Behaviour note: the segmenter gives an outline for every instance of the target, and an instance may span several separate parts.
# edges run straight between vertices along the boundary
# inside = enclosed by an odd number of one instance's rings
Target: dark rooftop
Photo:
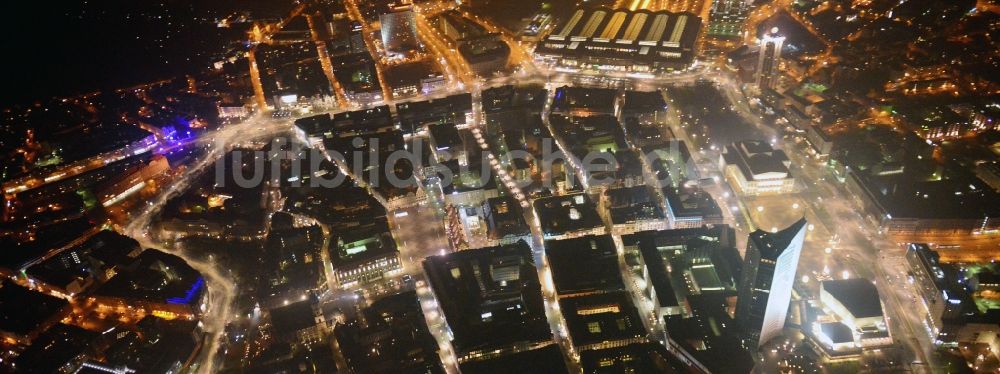
[[[393,88],[400,87],[412,84],[418,84],[423,79],[440,75],[437,69],[433,63],[429,61],[414,62],[396,65],[383,70],[383,79],[386,84]]]
[[[586,194],[580,193],[568,195],[556,196],[538,199],[533,202],[534,208],[538,215],[543,231],[546,235],[559,235],[573,231],[597,228],[603,225],[594,205]]]
[[[609,235],[598,236],[590,235],[578,238],[559,240],[550,240],[545,242],[545,250],[551,270],[554,283],[558,294],[564,297],[570,295],[619,291],[625,291],[625,286],[619,266],[618,256],[614,243]]]
[[[78,250],[69,250],[49,259],[27,269],[26,272],[30,277],[51,286],[62,288],[77,280],[82,282],[90,277],[91,273],[89,264],[83,254]],[[76,263],[73,258],[79,258],[82,262]]]
[[[638,312],[627,292],[608,293],[560,299],[559,303],[573,342],[577,347],[609,341],[638,338],[645,336],[646,331]]]
[[[378,219],[373,222],[335,233],[336,236],[330,245],[331,260],[336,267],[363,262],[367,260],[392,253],[398,253],[397,245],[390,232],[387,221],[383,219]]]
[[[610,203],[609,207],[612,223],[619,224],[644,220],[662,220],[666,218],[660,203],[659,197],[651,187],[645,186],[636,186],[632,187],[609,189],[605,191]]]
[[[305,300],[278,307],[270,310],[271,319],[273,328],[277,334],[293,334],[296,332],[316,325],[315,318],[315,314],[313,310],[314,300]]]
[[[732,289],[741,269],[741,258],[735,248],[734,229],[726,225],[717,225],[712,227],[707,227],[654,231],[645,231],[622,237],[623,244],[628,247],[637,246],[648,269],[650,280],[655,290],[659,303],[663,307],[677,307],[690,291],[682,274],[695,262],[704,264],[706,258],[711,263],[723,289]]]
[[[517,244],[468,250],[445,255],[428,257],[423,263],[426,274],[448,323],[454,335],[454,345],[459,355],[480,350],[501,348],[510,344],[543,342],[551,339],[551,333],[546,319],[540,285],[530,247],[521,240]]]
[[[840,322],[827,322],[820,325],[821,332],[831,339],[832,343],[836,344],[853,342],[854,339],[852,329]]]
[[[444,373],[438,353],[438,345],[428,330],[415,291],[409,291],[383,298],[373,303],[363,311],[365,317],[364,321],[354,320],[337,326],[334,331],[341,350],[352,369],[359,373],[387,372],[402,373]]]
[[[356,133],[362,133],[373,132],[379,129],[393,125],[390,108],[386,105],[369,108],[355,111],[335,113],[332,117],[333,124],[338,131],[343,132],[348,132],[351,130]]]
[[[19,271],[34,260],[42,258],[50,250],[57,249],[70,243],[93,228],[94,224],[85,217],[80,217],[39,228],[35,231],[34,240],[25,242],[14,240],[7,237],[0,237],[0,245],[3,249],[0,253],[0,267],[15,272]]]
[[[690,372],[689,367],[659,343],[639,343],[620,347],[595,350],[587,350],[580,352],[580,362],[584,373],[602,374],[625,373],[683,373]]]
[[[502,59],[506,60],[510,53],[510,47],[496,36],[486,36],[473,40],[467,41],[459,46],[458,50],[462,57],[471,64],[503,58]]]
[[[611,89],[564,86],[557,89],[552,106],[554,112],[561,112],[584,111],[605,114],[613,114],[617,99],[618,91]]]
[[[851,279],[839,279],[823,281],[821,287],[824,291],[828,293],[840,302],[853,315],[858,318],[862,318],[883,316],[881,303],[878,292],[874,284],[870,280],[862,278],[855,278]]]
[[[425,124],[436,123],[451,123],[464,124],[466,120],[466,114],[472,112],[472,99],[470,93],[461,93],[441,98],[418,101],[405,102],[396,104],[396,112],[402,130],[407,131],[418,128]]]
[[[364,93],[374,93],[381,94],[381,89],[377,74],[376,66],[370,54],[365,49],[365,52],[331,57],[331,63],[334,68],[334,73],[337,80],[344,88],[347,92]]]
[[[111,230],[102,230],[86,241],[79,247],[89,250],[89,255],[107,265],[125,266],[133,259],[128,255],[142,248],[139,243],[134,239]]]
[[[695,218],[708,219],[722,219],[722,211],[712,196],[695,185],[692,186],[683,186],[676,188],[671,186],[667,186],[662,189],[672,216],[679,220]]]
[[[174,370],[176,366],[188,361],[198,350],[201,338],[199,325],[199,321],[194,320],[190,321],[181,319],[167,320],[151,316],[146,316],[136,324],[137,331],[117,330],[113,336],[118,337],[103,353],[107,367],[128,367],[139,373],[163,373]]]
[[[0,287],[0,331],[23,335],[29,334],[58,313],[69,304],[65,300],[39,293],[9,282],[1,282]]]
[[[60,253],[27,269],[27,273],[32,277],[49,285],[57,287],[65,287],[75,280],[85,280],[91,275],[99,276],[102,274],[91,274],[92,270],[101,270],[93,266],[91,259],[110,267],[117,266],[125,266],[133,260],[128,255],[141,249],[139,243],[133,239],[110,230],[102,230],[83,243]],[[63,291],[75,292],[70,290]]]
[[[14,360],[14,366],[19,373],[57,373],[64,365],[72,363],[80,355],[87,351],[99,334],[74,326],[62,324],[57,324],[36,338],[29,347]]]
[[[511,196],[503,196],[485,200],[483,209],[486,216],[487,225],[491,239],[500,239],[506,236],[517,236],[530,234],[529,228],[524,220],[523,211],[519,203]]]
[[[490,374],[515,373],[541,373],[550,374],[569,373],[566,363],[558,345],[552,344],[542,348],[526,351],[487,360],[466,362],[459,365],[460,369],[463,373]]]
[[[749,241],[760,251],[762,259],[768,259],[772,261],[776,261],[783,251],[788,248],[792,241],[797,235],[799,231],[804,229],[807,223],[804,217],[789,227],[775,233],[767,232],[759,229],[750,234]]]
[[[629,90],[624,92],[624,99],[622,103],[622,109],[628,111],[653,111],[664,110],[668,107],[665,101],[664,101],[662,93],[658,91],[635,91]]]
[[[129,265],[127,269],[123,269],[107,282],[94,291],[94,295],[98,296],[144,300],[159,303],[194,305],[198,302],[205,289],[205,283],[200,273],[191,267],[180,257],[153,249],[147,249],[136,258],[135,262]]]
[[[543,85],[526,85],[522,86],[506,85],[487,89],[482,92],[482,108],[486,114],[523,108],[536,111],[542,111],[546,98],[546,91]]]
[[[462,139],[454,124],[448,123],[444,123],[442,124],[435,124],[428,126],[431,139],[438,150],[450,150],[459,147],[463,144]]]
[[[966,178],[943,179],[932,181],[917,180],[905,174],[901,174],[882,177],[864,172],[852,174],[884,209],[892,218],[965,219],[982,219],[986,217],[1000,216],[1000,194],[978,179],[972,177]]]
[[[729,315],[727,311],[726,295],[718,294],[687,295],[687,301],[692,313],[691,317],[669,316],[665,318],[667,332],[670,338],[711,372],[726,373],[749,373],[755,366],[751,353],[741,346],[740,335],[735,322]]]
[[[748,140],[735,143],[726,147],[724,155],[726,163],[736,165],[741,171],[747,180],[753,180],[755,176],[768,173],[788,174],[789,170],[786,164],[789,160],[782,150],[772,148],[768,143],[761,141],[752,141]]]

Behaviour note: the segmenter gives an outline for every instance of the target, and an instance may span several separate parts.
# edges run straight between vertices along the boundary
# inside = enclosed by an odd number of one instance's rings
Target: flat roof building
[[[570,373],[559,347],[555,343],[541,348],[483,360],[462,362],[459,366],[460,370],[465,373],[527,373],[566,374]]]
[[[565,319],[573,345],[580,351],[604,349],[619,347],[647,342],[647,333],[637,309],[633,304],[628,292],[614,292],[567,298],[560,298],[559,303],[561,311]]]
[[[205,281],[201,274],[178,256],[152,249],[147,249],[138,256],[133,263],[124,268],[108,281],[96,289],[90,296],[91,301],[97,302],[97,310],[108,313],[114,313],[117,308],[144,309],[147,314],[169,319],[178,318],[192,320],[201,314],[204,296],[206,295]]]
[[[92,371],[82,371],[78,373],[108,373],[108,371],[97,371],[97,367],[114,369],[125,368],[133,369],[135,373],[154,373],[185,372],[195,360],[195,356],[202,352],[205,335],[200,321],[176,320],[169,320],[147,315],[137,322],[132,329],[117,329],[114,334],[107,334],[102,339],[114,339],[101,354],[102,358],[98,363],[93,360],[84,364],[85,368],[96,369]]]
[[[426,100],[405,102],[396,104],[396,113],[401,131],[405,133],[413,133],[419,130],[423,125],[432,124],[444,124],[465,125],[472,113],[472,99],[470,93],[462,93],[440,98]]]
[[[927,324],[933,339],[950,340],[947,336],[951,333],[945,326],[956,320],[961,319],[964,305],[968,299],[963,285],[955,281],[954,276],[955,270],[952,265],[941,263],[939,254],[935,251],[931,250],[927,244],[917,243],[912,243],[907,246],[906,258],[912,275],[913,283],[920,296],[920,305],[927,313]]]
[[[584,373],[602,374],[621,373],[680,373],[689,372],[689,365],[683,362],[659,343],[652,342],[650,343],[640,343],[612,348],[596,350],[588,350],[580,352],[580,362]]]
[[[610,235],[589,236],[559,240],[550,240],[545,242],[545,251],[551,271],[557,295],[561,298],[573,297],[612,292],[626,291],[625,284],[620,270],[617,251]]]
[[[357,373],[390,372],[405,373],[444,373],[438,352],[438,345],[429,331],[415,291],[409,291],[386,297],[376,301],[362,311],[363,317],[340,324],[334,329],[335,336],[349,366]]]
[[[994,161],[980,163],[976,166],[975,171],[976,176],[994,190],[1000,192],[1000,162]]]
[[[353,102],[361,104],[371,104],[385,99],[383,93],[375,62],[370,53],[365,48],[358,53],[348,54],[340,56],[336,56],[331,59],[335,77],[343,89],[347,99]]]
[[[729,312],[732,306],[729,295],[716,293],[704,293],[697,295],[688,295],[685,299],[686,306],[690,309],[690,314],[686,316],[677,315],[664,318],[667,342],[673,352],[697,369],[696,372],[725,373],[751,373],[755,365],[755,361],[751,354],[751,350],[741,345],[738,325]]]
[[[581,117],[600,115],[615,115],[618,107],[618,93],[615,89],[599,88],[591,88],[567,86],[557,88],[552,105],[552,113]]]
[[[436,156],[439,162],[443,162],[454,159],[460,159],[460,154],[464,153],[464,143],[462,138],[454,124],[448,123],[441,123],[439,124],[431,124],[427,126],[432,151]]]
[[[477,23],[463,17],[459,11],[455,10],[445,10],[430,20],[441,32],[446,38],[449,45],[453,47],[459,45],[465,41],[481,37],[488,34],[488,31]]]
[[[504,196],[487,199],[483,204],[482,209],[487,228],[487,234],[491,240],[495,240],[503,244],[511,244],[530,235],[530,230],[524,218],[524,213],[519,203],[511,196]]]
[[[673,228],[692,228],[710,225],[723,224],[724,218],[721,209],[713,197],[695,184],[686,184],[679,187],[667,186],[662,188],[662,192],[666,201],[668,217]]]
[[[855,348],[855,342],[853,330],[842,322],[824,322],[822,323],[817,323],[814,329],[813,333],[818,339],[820,343],[825,345],[834,351],[843,351]]]
[[[274,334],[277,338],[290,344],[299,344],[308,345],[322,342],[327,331],[321,315],[317,311],[317,302],[311,299],[308,299],[270,309],[271,326]]]
[[[540,122],[540,116],[547,100],[547,91],[543,85],[528,84],[530,85],[508,85],[490,88],[483,90],[481,95],[482,109],[489,133],[492,134],[500,132],[500,130],[527,126],[532,120]]]
[[[663,210],[663,202],[653,187],[641,185],[632,187],[607,189],[602,195],[604,208],[606,208],[608,217],[612,225],[613,233],[626,234],[638,231],[667,229],[667,217]]]
[[[397,272],[402,269],[396,243],[392,236],[387,223],[384,219],[378,219],[371,223],[335,233],[336,237],[330,244],[330,254],[338,284],[342,287],[348,287],[355,284],[375,281]]]
[[[69,303],[65,300],[30,290],[13,283],[0,281],[0,336],[9,341],[12,340],[18,344],[27,345],[37,336],[61,319]]]
[[[522,241],[512,245],[482,248],[429,257],[424,261],[423,266],[433,293],[442,311],[453,338],[453,345],[460,363],[482,360],[543,347],[552,343],[552,335],[546,318],[538,275],[530,247]]]
[[[653,231],[645,231],[623,236],[622,241],[627,256],[638,256],[641,268],[641,272],[645,287],[640,290],[643,296],[653,302],[654,310],[659,320],[671,316],[690,316],[690,308],[684,303],[688,294],[720,294],[732,296],[736,290],[736,281],[740,277],[742,269],[739,254],[735,247],[735,230],[727,225],[717,225],[712,227],[706,227]]]
[[[583,193],[541,198],[534,201],[533,206],[540,222],[542,231],[546,240],[568,238],[587,235],[597,235],[604,234],[606,230],[593,202]]]
[[[638,91],[628,90],[624,92],[619,119],[622,122],[629,118],[634,118],[638,120],[640,124],[665,124],[667,113],[667,105],[661,91]]]
[[[441,73],[433,62],[428,60],[412,62],[399,64],[387,67],[383,71],[382,79],[390,91],[394,99],[399,99],[414,96],[420,94],[426,95],[439,90],[445,88],[447,81],[443,73]]]
[[[862,326],[867,324],[866,319],[882,319],[884,315],[878,292],[873,283],[869,280],[861,278],[854,278],[850,279],[835,279],[821,282],[821,300],[851,326]]]
[[[458,51],[474,73],[481,77],[490,77],[502,72],[507,68],[510,55],[512,49],[497,35],[487,35],[487,36],[465,41],[458,47]]]
[[[99,338],[101,334],[83,329],[79,327],[60,323],[50,328],[36,339],[30,346],[15,359],[11,366],[16,372],[33,373],[73,373],[81,367],[85,361],[97,353],[94,348],[94,342]]]
[[[929,181],[902,172],[893,174],[879,175],[871,170],[861,171],[852,168],[848,173],[846,186],[869,219],[879,226],[882,232],[906,241],[918,241],[929,236],[952,237],[972,237],[1000,230],[1000,195],[981,180],[968,175]]]

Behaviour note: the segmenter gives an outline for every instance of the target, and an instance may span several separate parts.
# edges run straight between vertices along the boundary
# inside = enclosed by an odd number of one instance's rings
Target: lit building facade
[[[707,32],[709,36],[725,39],[739,38],[741,32],[749,10],[749,1],[745,0],[718,0],[712,2],[712,6],[710,12],[710,22]]]
[[[786,319],[791,297],[791,293],[806,232],[807,221],[803,218],[782,231],[771,233],[759,230],[750,234],[743,267],[742,280],[739,287],[736,319],[744,335],[744,345],[748,347],[758,347],[780,334]]]
[[[953,332],[946,328],[946,321],[958,318],[961,314],[963,306],[963,294],[960,289],[964,284],[949,282],[949,278],[944,268],[949,265],[940,264],[939,254],[929,248],[927,244],[917,243],[912,243],[907,246],[906,259],[911,271],[913,284],[918,291],[920,307],[926,315],[924,323],[928,333],[935,343],[949,342],[954,340]]]
[[[775,87],[780,76],[779,67],[781,55],[781,51],[785,37],[778,35],[778,30],[776,27],[771,29],[769,33],[764,34],[760,40],[759,44],[760,48],[758,57],[755,84],[759,89],[771,89]]]
[[[783,151],[774,149],[767,143],[760,141],[741,141],[725,147],[721,156],[719,163],[726,179],[737,193],[748,196],[781,194],[794,192],[795,187],[795,181],[788,169],[790,162]]]
[[[421,48],[417,37],[415,14],[412,9],[408,7],[395,9],[391,12],[379,16],[381,27],[381,38],[386,52],[391,53],[404,53]]]
[[[851,279],[835,279],[821,282],[820,295],[820,301],[823,307],[827,311],[843,324],[851,329],[852,340],[856,346],[864,348],[882,346],[892,344],[892,338],[885,318],[884,311],[879,294],[876,287],[870,280],[861,278],[853,278]]]
[[[347,237],[341,237],[336,243],[336,248],[331,247],[335,274],[337,282],[343,287],[347,287],[360,283],[364,283],[381,279],[386,276],[394,274],[401,270],[401,264],[398,257],[399,253],[390,233],[386,231],[373,234]]]
[[[617,10],[602,8],[579,8],[551,34],[538,44],[535,54],[536,62],[569,71],[615,71],[637,73],[652,73],[684,70],[694,62],[695,44],[702,20],[692,13],[682,13]]]

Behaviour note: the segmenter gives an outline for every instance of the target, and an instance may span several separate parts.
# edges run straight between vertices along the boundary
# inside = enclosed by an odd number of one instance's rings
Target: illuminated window
[[[591,333],[597,334],[601,333],[600,323],[596,322],[589,322],[588,325],[588,331]]]

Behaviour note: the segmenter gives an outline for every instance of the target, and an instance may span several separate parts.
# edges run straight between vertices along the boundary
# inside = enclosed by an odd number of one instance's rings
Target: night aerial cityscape
[[[109,0],[18,4],[3,25],[7,65],[0,109],[0,373],[472,373],[1000,373],[1000,0]]]

